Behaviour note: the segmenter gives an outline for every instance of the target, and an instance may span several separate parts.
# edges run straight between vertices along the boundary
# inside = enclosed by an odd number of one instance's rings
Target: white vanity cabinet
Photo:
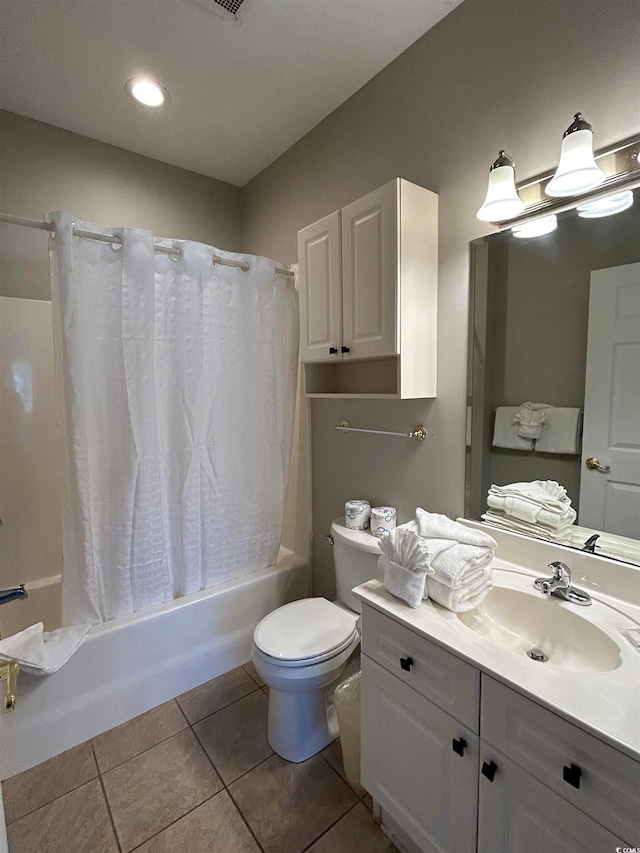
[[[437,195],[402,179],[396,179],[298,232],[298,256],[300,279],[300,359],[305,365],[305,391],[312,396],[435,397],[437,302]]]
[[[475,850],[485,853],[562,853],[566,851],[610,851],[638,843],[640,779],[638,762],[477,669],[390,616],[368,605],[363,601],[362,642],[362,783],[382,809],[382,821],[393,837],[412,853],[464,853]]]

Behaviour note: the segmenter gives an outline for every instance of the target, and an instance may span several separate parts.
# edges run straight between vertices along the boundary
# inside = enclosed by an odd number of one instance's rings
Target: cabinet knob
[[[563,780],[577,789],[580,787],[581,768],[572,763],[570,767],[564,766],[563,769]]]
[[[350,347],[346,346],[342,346],[341,349],[342,354],[350,352]]]
[[[491,782],[493,782],[496,772],[498,768],[493,760],[488,763],[486,762],[483,763],[481,771],[484,776]]]
[[[400,664],[402,669],[409,672],[414,662],[411,656],[409,656],[405,658],[400,658]]]
[[[329,347],[329,354],[337,354],[338,351],[336,347]]]
[[[452,745],[453,751],[457,753],[458,755],[462,756],[464,755],[464,751],[467,745],[466,741],[463,737],[458,739],[452,739]]]

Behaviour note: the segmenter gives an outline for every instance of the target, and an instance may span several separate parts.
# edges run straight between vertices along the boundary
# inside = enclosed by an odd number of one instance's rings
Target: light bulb
[[[495,222],[505,221],[514,218],[524,211],[525,205],[519,197],[515,185],[515,168],[513,160],[501,149],[496,161],[492,165],[490,169],[487,194],[484,203],[477,213],[477,218],[482,221]]]
[[[593,135],[591,126],[580,113],[576,113],[573,122],[564,133],[560,159],[555,175],[547,185],[545,189],[546,194],[552,197],[572,196],[585,192],[598,186],[605,180],[606,174],[596,165],[593,153]]]
[[[557,216],[553,214],[538,219],[515,226],[511,229],[514,236],[520,239],[539,237],[550,233],[557,228]]]
[[[167,92],[160,84],[148,78],[133,78],[126,82],[125,88],[128,94],[135,100],[145,106],[155,108],[162,106],[166,100]]]

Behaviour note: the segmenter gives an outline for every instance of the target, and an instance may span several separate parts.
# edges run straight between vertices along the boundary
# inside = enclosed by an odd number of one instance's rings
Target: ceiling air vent
[[[197,4],[205,8],[209,11],[220,17],[231,17],[238,22],[238,12],[245,2],[245,0],[194,0]]]

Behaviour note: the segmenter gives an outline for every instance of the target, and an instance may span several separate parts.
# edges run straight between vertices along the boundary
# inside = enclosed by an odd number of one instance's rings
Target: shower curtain
[[[121,616],[274,564],[278,554],[291,447],[297,366],[297,294],[290,280],[275,275],[276,262],[265,258],[229,254],[199,243],[155,239],[155,244],[180,248],[181,256],[156,253],[151,232],[134,229],[114,229],[122,244],[100,242],[73,235],[73,228],[102,232],[104,228],[75,220],[67,213],[57,213],[50,248],[59,429],[63,447],[63,625],[94,623]],[[213,256],[248,262],[249,271],[213,264]]]

